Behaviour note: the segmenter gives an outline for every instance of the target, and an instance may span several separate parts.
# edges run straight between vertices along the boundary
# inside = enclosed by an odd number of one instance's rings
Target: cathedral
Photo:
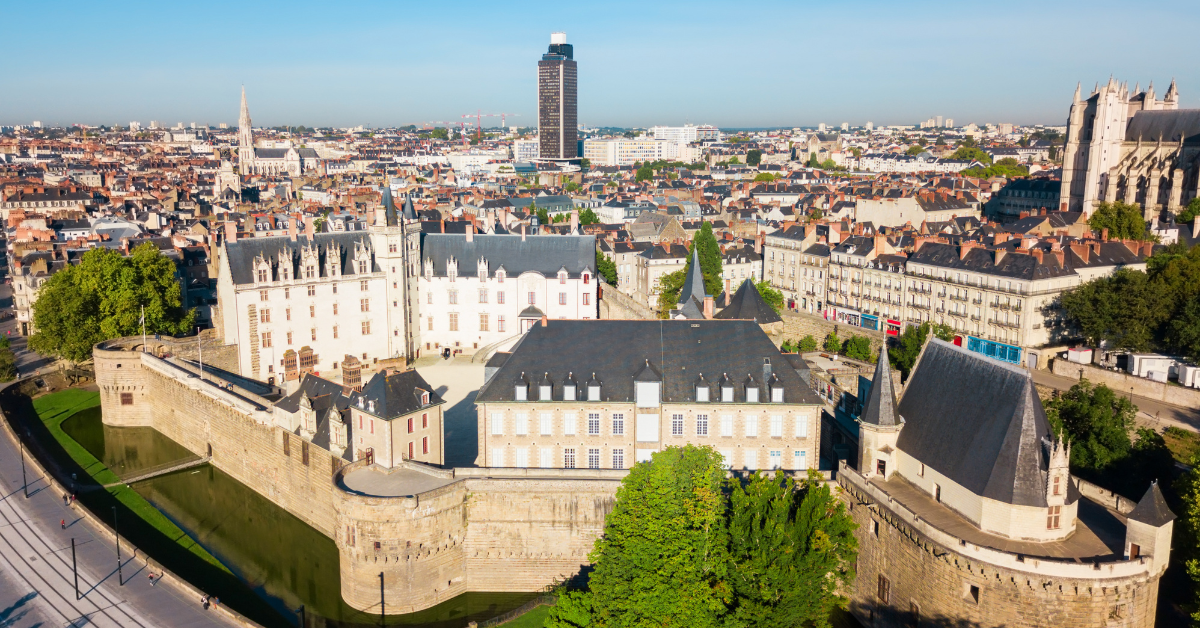
[[[1136,85],[1131,92],[1126,83],[1119,84],[1111,77],[1107,84],[1097,87],[1087,99],[1082,99],[1078,86],[1070,109],[1063,165],[1060,210],[1081,211],[1090,216],[1099,202],[1120,202],[1139,204],[1148,220],[1164,209],[1176,213],[1200,192],[1200,109],[1179,109],[1179,95],[1174,80],[1161,100],[1156,99],[1153,83],[1143,92]]]
[[[285,175],[295,177],[300,176],[303,169],[302,156],[295,147],[279,148],[258,148],[254,146],[252,127],[244,87],[241,96],[241,107],[239,119],[238,148],[239,173],[244,176],[251,175]]]

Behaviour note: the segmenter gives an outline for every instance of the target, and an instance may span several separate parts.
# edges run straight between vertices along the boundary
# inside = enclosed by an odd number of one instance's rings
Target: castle
[[[412,613],[469,591],[535,591],[585,567],[595,539],[612,509],[625,464],[559,464],[567,460],[565,449],[545,468],[511,466],[528,435],[519,434],[521,408],[590,404],[636,413],[669,412],[670,422],[632,423],[630,448],[666,446],[676,434],[676,413],[692,428],[705,405],[718,414],[736,412],[740,428],[721,446],[725,428],[708,435],[716,447],[741,449],[737,456],[725,454],[739,468],[792,468],[744,451],[793,439],[796,444],[819,441],[816,422],[807,423],[813,431],[801,437],[802,424],[769,422],[760,444],[747,427],[746,412],[811,415],[802,369],[782,359],[759,380],[753,373],[739,384],[699,373],[683,375],[683,366],[718,372],[716,352],[652,363],[638,352],[658,348],[648,345],[623,351],[642,363],[609,359],[605,378],[561,373],[561,347],[540,362],[555,367],[554,377],[511,377],[539,355],[538,346],[587,334],[585,321],[549,322],[564,327],[563,335],[541,335],[542,324],[495,367],[480,404],[499,404],[512,412],[501,432],[480,435],[482,461],[493,466],[449,469],[400,458],[348,460],[314,436],[325,433],[330,442],[354,436],[327,432],[339,412],[397,422],[436,410],[440,399],[425,395],[419,375],[379,374],[360,391],[325,389],[309,373],[299,391],[285,397],[279,387],[208,369],[201,378],[194,364],[178,358],[161,358],[159,346],[143,347],[140,338],[109,340],[93,350],[105,424],[153,427],[336,541],[340,562],[341,596],[350,606],[369,612],[378,607],[382,574],[390,612]],[[1153,627],[1159,580],[1169,561],[1173,519],[1156,485],[1136,504],[1069,474],[1069,446],[1053,438],[1028,372],[932,339],[923,352],[901,398],[896,398],[886,357],[879,362],[861,417],[860,452],[855,462],[842,462],[835,477],[856,523],[860,550],[850,609],[867,626],[925,625],[923,622],[948,620],[965,625]],[[753,347],[761,329],[750,321],[632,321],[637,324],[678,326],[672,333],[692,334],[693,325],[735,333],[737,346]],[[560,429],[567,424],[552,416],[550,438],[558,444],[588,448],[590,439],[612,438]],[[395,410],[370,405],[386,389],[408,396]],[[424,437],[395,429],[385,440],[406,441]],[[488,440],[515,452],[501,463]],[[642,394],[661,402],[654,410],[642,403]],[[584,362],[589,352],[565,358]]]
[[[1090,217],[1099,202],[1139,203],[1148,221],[1164,209],[1176,213],[1192,199],[1200,195],[1200,110],[1179,110],[1179,92],[1173,80],[1162,100],[1156,99],[1153,83],[1143,92],[1137,86],[1131,91],[1126,83],[1118,84],[1111,76],[1107,84],[1098,87],[1084,100],[1078,86],[1070,109],[1063,165],[1060,206],[1063,211],[1081,211]]]

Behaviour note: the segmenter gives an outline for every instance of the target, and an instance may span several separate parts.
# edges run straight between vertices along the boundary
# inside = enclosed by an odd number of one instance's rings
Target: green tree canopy
[[[644,166],[637,169],[635,175],[635,180],[638,182],[652,181],[654,177],[654,170],[647,166]]]
[[[448,140],[449,136],[447,128],[442,127],[439,127],[432,129],[430,136],[434,139]]]
[[[986,166],[991,164],[992,160],[990,155],[984,151],[972,145],[967,145],[965,142],[951,154],[950,159],[969,161],[977,161]]]
[[[802,353],[816,351],[817,349],[817,340],[810,334],[800,340],[797,347],[798,351]]]
[[[1169,295],[1144,272],[1127,269],[1121,269],[1112,275],[1086,283],[1073,290],[1063,293],[1060,298],[1061,305],[1088,342],[1094,346],[1105,340],[1118,348],[1148,352],[1158,344],[1159,330],[1172,314],[1172,303]]]
[[[1200,197],[1192,199],[1183,211],[1181,211],[1178,217],[1178,222],[1183,223],[1192,223],[1198,215],[1200,217]]]
[[[1119,201],[1111,203],[1103,202],[1098,203],[1094,212],[1088,221],[1089,226],[1096,231],[1107,229],[1109,237],[1115,239],[1123,239],[1146,240],[1149,236],[1142,209],[1137,204],[1128,204]]]
[[[764,280],[756,283],[755,286],[760,295],[766,303],[772,307],[777,312],[782,311],[784,303],[782,292],[771,287],[769,282]]]
[[[842,352],[846,357],[856,360],[872,363],[876,362],[876,357],[873,352],[870,345],[870,339],[865,336],[854,335],[845,341]]]
[[[591,622],[599,626],[654,626],[664,628],[716,628],[723,625],[733,593],[727,581],[730,564],[728,527],[725,518],[724,471],[721,455],[711,448],[688,445],[655,453],[650,463],[635,464],[617,491],[615,506],[606,519],[604,530],[589,558],[596,566],[588,581],[592,596]]]
[[[1119,396],[1104,384],[1094,386],[1085,378],[1057,398],[1046,404],[1047,418],[1056,431],[1065,434],[1072,445],[1071,462],[1073,467],[1102,471],[1128,456],[1132,448],[1130,433],[1133,427],[1136,408],[1127,397]]]
[[[618,281],[617,268],[614,261],[609,257],[597,250],[596,259],[597,271],[610,286],[616,286]]]
[[[579,213],[579,225],[585,225],[598,224],[600,221],[598,217],[592,209],[588,208],[584,208]]]
[[[753,181],[756,182],[772,182],[775,180],[775,176],[771,173],[763,172],[756,175]]]
[[[682,269],[677,271],[660,276],[657,283],[658,289],[657,307],[659,318],[664,319],[668,318],[670,310],[674,308],[677,303],[686,275],[686,270]]]
[[[818,159],[817,154],[814,152],[809,154],[809,157],[806,165],[810,168],[820,168],[820,163]]]
[[[832,331],[826,336],[822,350],[833,353],[840,353],[843,344],[837,335],[836,331]]]
[[[762,156],[762,151],[758,149],[752,149],[746,152],[746,164],[753,167],[760,164]]]
[[[90,358],[93,345],[104,340],[141,334],[140,311],[145,308],[146,332],[176,335],[188,332],[193,328],[195,313],[182,308],[180,283],[175,276],[175,263],[162,255],[154,244],[146,243],[136,247],[128,257],[112,249],[98,248],[84,254],[78,265],[70,265],[52,276],[42,287],[33,308],[34,333],[29,342],[30,348],[44,355],[59,357],[75,362],[83,362]]]
[[[906,154],[912,156],[918,155],[926,151],[924,147],[920,145],[913,145],[906,150]]]
[[[703,221],[700,229],[693,238],[689,251],[688,267],[690,267],[692,258],[691,254],[693,250],[698,250],[699,258],[704,279],[706,293],[714,296],[719,295],[723,288],[722,276],[723,276],[721,251],[713,232],[712,224],[708,221]]]
[[[906,379],[914,366],[922,348],[931,332],[935,337],[951,343],[955,337],[954,330],[947,325],[941,324],[934,325],[926,321],[918,326],[910,326],[902,333],[898,339],[897,345],[888,349],[889,363],[895,368],[901,371],[902,377]]]

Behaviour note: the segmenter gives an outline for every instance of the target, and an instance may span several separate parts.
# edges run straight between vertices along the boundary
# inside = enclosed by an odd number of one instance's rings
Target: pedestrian
[[[61,519],[60,522],[61,527],[64,531],[66,528],[66,526],[65,519]]]
[[[72,505],[75,503],[76,499],[76,494],[74,493],[72,493],[70,499],[70,504]]]
[[[69,501],[69,497],[67,494],[63,494],[63,499],[64,505],[68,505]]]
[[[201,598],[203,608],[206,610],[210,609],[209,608],[209,596],[205,595]]]

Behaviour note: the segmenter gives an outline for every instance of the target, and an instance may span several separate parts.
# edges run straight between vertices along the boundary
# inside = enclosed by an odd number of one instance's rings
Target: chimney
[[[522,242],[526,242],[526,226],[523,222],[521,225],[521,238]]]
[[[994,250],[995,254],[994,265],[999,266],[1002,260],[1005,256],[1007,254],[1007,250],[1002,248],[998,248]]]
[[[473,243],[474,227],[474,223],[468,222],[466,226],[465,239],[467,243]]]
[[[285,220],[287,221],[288,233],[289,239],[293,242],[295,242],[297,237],[297,230],[295,217],[291,215],[285,215]]]
[[[237,226],[235,221],[227,221],[224,223],[225,229],[225,237],[227,242],[235,242],[237,239]]]
[[[1091,248],[1085,244],[1073,243],[1069,245],[1071,249],[1081,260],[1085,264],[1089,263]]]
[[[710,295],[706,295],[704,301],[704,307],[703,314],[706,319],[712,319],[715,313],[714,310],[714,298]]]
[[[964,259],[972,248],[975,248],[975,241],[965,240],[960,244],[960,260]]]
[[[1037,260],[1038,264],[1042,264],[1044,261],[1044,254],[1042,250],[1038,248],[1034,248],[1030,250],[1031,255]]]
[[[577,231],[579,224],[579,213],[578,209],[572,209],[570,217],[570,230],[573,235]]]
[[[1102,240],[1107,242],[1109,239],[1109,229],[1104,227],[1101,231],[1101,238]]]
[[[725,280],[725,300],[722,304],[727,307],[730,304],[732,295],[730,290],[731,288],[731,279],[727,278]]]
[[[304,219],[304,232],[306,237],[311,244],[314,240],[315,232],[314,217],[305,214]]]
[[[548,316],[544,314],[541,318],[541,324],[544,328],[548,326]]]
[[[881,234],[877,233],[874,237],[874,250],[876,255],[884,254],[884,250],[886,245],[886,237]]]

